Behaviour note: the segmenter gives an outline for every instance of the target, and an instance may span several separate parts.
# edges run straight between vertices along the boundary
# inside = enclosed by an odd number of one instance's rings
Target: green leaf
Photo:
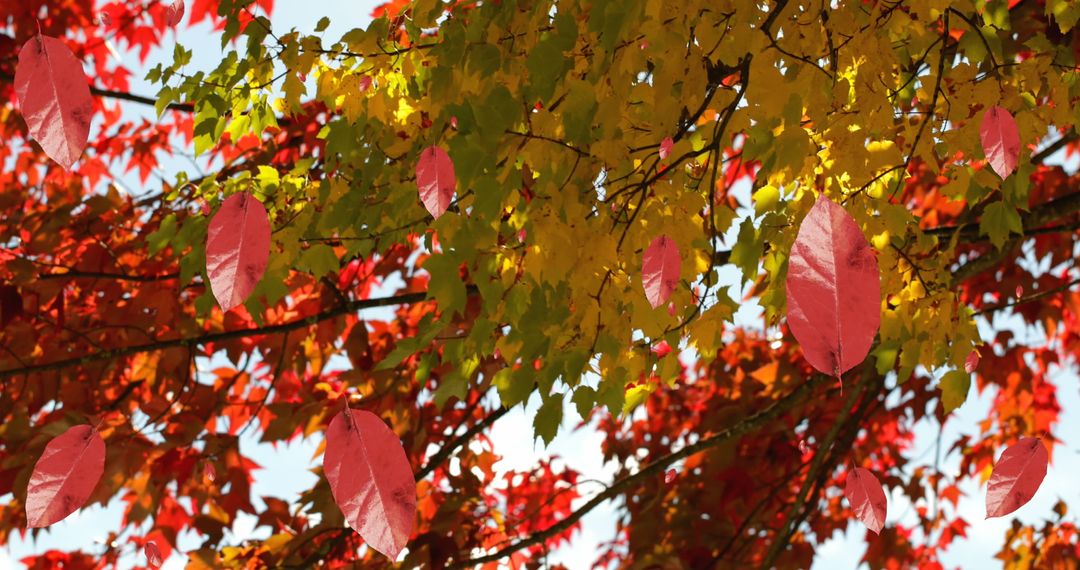
[[[398,342],[394,350],[375,366],[376,371],[391,369],[395,367],[403,361],[431,343],[442,329],[442,324],[437,320],[431,320],[427,315],[420,323],[418,330],[423,331],[423,335],[405,338]]]
[[[626,391],[622,412],[625,416],[647,400],[648,396],[652,393],[648,386],[643,385],[639,385],[631,388]]]
[[[325,275],[339,269],[339,262],[337,256],[334,251],[330,246],[323,244],[314,244],[301,254],[298,265],[302,270],[307,271],[312,274],[315,279],[319,279]]]
[[[961,370],[954,370],[945,374],[939,382],[939,387],[941,391],[941,399],[944,410],[946,414],[961,406],[966,401],[971,383],[971,375]]]
[[[613,416],[618,416],[621,412],[624,406],[626,390],[625,390],[627,373],[624,368],[619,368],[612,372],[610,377],[603,379],[597,389],[596,404],[601,404],[607,407],[609,413]]]
[[[1072,0],[1048,0],[1046,3],[1046,14],[1052,14],[1060,29],[1062,34],[1067,34],[1071,28],[1075,26],[1080,17],[1080,5]]]
[[[566,71],[568,60],[564,57],[562,48],[553,40],[547,39],[538,44],[529,54],[526,60],[526,66],[529,72],[529,93],[533,99],[545,101],[551,97],[555,90],[558,83]]]
[[[780,194],[779,189],[771,185],[767,185],[762,187],[754,193],[752,197],[756,216],[760,216],[767,212],[775,210],[779,202]]]
[[[507,129],[511,127],[520,115],[521,111],[519,104],[505,86],[497,85],[487,96],[477,109],[476,117],[478,129],[483,137],[488,140],[494,140],[501,139]]]
[[[149,254],[155,255],[169,245],[170,240],[174,237],[177,231],[177,219],[175,214],[168,214],[162,221],[158,229],[147,237],[147,241],[149,248]]]
[[[544,441],[545,445],[549,445],[554,438],[562,422],[563,406],[563,401],[564,395],[560,393],[554,393],[544,400],[534,419],[534,432],[536,437],[541,437]]]
[[[158,97],[155,103],[155,110],[158,117],[162,115],[168,105],[176,100],[177,93],[172,87],[163,87],[159,92]]]
[[[736,244],[731,251],[730,261],[741,270],[743,283],[755,279],[758,273],[759,264],[763,251],[764,245],[760,234],[755,227],[752,219],[748,217],[741,222]]]
[[[454,254],[445,251],[441,254],[433,255],[423,262],[423,267],[431,276],[428,290],[429,296],[436,300],[440,310],[449,315],[464,310],[466,298],[466,290],[458,270],[460,262]]]
[[[532,391],[534,384],[531,380],[520,373],[521,369],[515,371],[510,368],[503,368],[494,375],[493,382],[497,389],[503,406],[509,408],[524,402]]]
[[[469,46],[467,57],[466,69],[468,73],[480,75],[482,77],[490,76],[500,67],[500,50],[496,46],[485,43],[480,43]]]
[[[575,405],[579,414],[583,421],[588,421],[589,417],[595,406],[596,402],[596,390],[588,386],[580,386],[573,392],[572,401]]]
[[[435,391],[433,399],[436,405],[440,408],[444,407],[451,397],[455,397],[463,401],[467,392],[468,384],[468,378],[458,370],[454,370],[439,379],[438,385]]]
[[[985,207],[979,227],[980,234],[988,236],[996,248],[1000,249],[1004,244],[1011,233],[1023,234],[1023,230],[1021,220],[1016,209],[999,200]]]
[[[879,375],[884,375],[893,369],[899,352],[899,348],[895,342],[890,341],[888,342],[882,342],[873,352],[876,358],[876,369]]]

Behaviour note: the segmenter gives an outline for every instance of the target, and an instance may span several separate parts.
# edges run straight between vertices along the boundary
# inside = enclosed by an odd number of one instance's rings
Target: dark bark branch
[[[457,562],[450,568],[466,568],[500,560],[522,549],[542,543],[568,529],[594,508],[617,496],[627,489],[651,477],[661,477],[665,468],[677,461],[716,446],[752,431],[775,419],[798,404],[802,399],[816,388],[833,379],[822,375],[815,375],[788,395],[761,411],[744,419],[727,429],[703,438],[697,442],[656,460],[633,474],[620,478],[564,519],[539,532],[517,541],[491,554]]]
[[[46,273],[38,276],[37,280],[76,279],[109,279],[122,281],[149,282],[163,281],[175,279],[179,277],[179,273],[171,273],[159,275],[137,275],[117,273],[101,272],[95,272],[75,270],[70,270],[60,273]]]
[[[973,313],[975,315],[981,315],[996,312],[1004,309],[1018,306],[1030,303],[1052,295],[1067,291],[1077,284],[1080,284],[1080,278],[1066,282],[1059,286],[1025,296],[1012,302],[1007,302],[985,307]]]
[[[307,317],[273,325],[220,332],[191,337],[169,339],[90,353],[82,356],[63,359],[16,368],[0,370],[0,379],[13,377],[17,375],[48,371],[141,353],[180,347],[194,347],[202,344],[240,338],[284,333],[314,325],[322,321],[369,308],[415,303],[427,300],[427,292],[417,292],[386,297],[354,301]],[[476,285],[469,285],[466,290],[471,294],[477,291]]]
[[[791,536],[797,528],[812,487],[832,466],[831,462],[826,460],[833,455],[833,445],[854,410],[856,403],[871,384],[871,380],[877,376],[872,358],[867,358],[861,366],[862,377],[854,389],[849,394],[843,408],[818,448],[806,477],[796,496],[795,500],[784,519],[784,525],[775,537],[760,568],[767,569],[772,567],[778,557],[788,545]]]
[[[155,98],[119,91],[100,88],[94,86],[90,86],[90,93],[95,96],[154,106],[157,101]],[[175,102],[167,105],[167,109],[189,113],[194,111],[194,107],[192,103],[179,103]],[[0,73],[0,81],[10,82],[14,82],[14,76],[6,73]]]
[[[262,327],[229,331],[193,337],[163,340],[97,352],[81,356],[0,371],[0,379],[18,375],[53,370],[141,353],[177,347],[193,347],[200,344],[249,336],[283,333],[312,325],[327,319],[368,308],[421,302],[427,299],[425,292],[406,294],[383,298],[354,301],[303,319]],[[1025,233],[1043,233],[1053,231],[1070,231],[1077,225],[1049,226],[1054,222],[1080,211],[1080,191],[1054,199],[1021,216]],[[999,251],[984,255],[961,266],[953,275],[953,283],[956,284],[996,264],[1022,241],[1024,237],[1015,237]],[[71,272],[63,274],[48,274],[41,278],[81,277],[121,279],[135,281],[153,281],[173,278],[171,274],[152,276],[83,272]],[[983,241],[978,234],[978,223],[928,229],[925,233],[942,236],[958,231],[972,242]],[[722,265],[730,262],[730,251],[718,251],[713,257],[714,265]],[[468,295],[479,292],[473,284],[467,288]]]
[[[1052,223],[1080,211],[1080,190],[1054,199],[1033,208],[1030,212],[1021,214],[1021,221],[1025,234],[1032,233],[1048,233],[1048,231],[1058,231],[1053,227],[1049,227]],[[978,221],[957,226],[942,226],[923,230],[925,234],[947,237],[959,231],[961,240],[965,242],[984,241],[980,239]],[[1069,229],[1073,226],[1063,226],[1064,229]]]
[[[1080,212],[1080,190],[1057,198],[1034,208],[1028,213],[1020,216],[1025,235],[1011,237],[999,250],[989,252],[962,265],[953,274],[952,285],[958,284],[975,275],[995,266],[1025,240],[1028,233],[1045,233],[1054,222]],[[977,235],[978,224],[973,223],[953,228],[941,228],[941,233],[947,235],[950,231],[960,231],[962,237],[973,232]],[[1064,229],[1071,229],[1073,225],[1060,226]]]
[[[1075,130],[1069,130],[1048,146],[1032,155],[1030,159],[1032,163],[1039,164],[1043,162],[1050,156],[1068,144],[1076,140],[1078,136]]]
[[[499,419],[509,412],[510,408],[501,407],[491,413],[482,420],[457,437],[440,448],[415,475],[416,480],[422,480],[444,462],[460,447],[466,444],[479,433],[493,424]]]

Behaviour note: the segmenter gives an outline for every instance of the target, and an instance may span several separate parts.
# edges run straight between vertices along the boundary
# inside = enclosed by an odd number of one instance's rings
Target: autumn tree
[[[317,29],[274,29],[271,0],[3,1],[0,46],[0,159],[0,418],[0,540],[51,524],[86,504],[122,498],[125,518],[105,545],[25,559],[32,568],[100,568],[132,556],[153,567],[175,550],[179,532],[195,530],[203,542],[186,556],[189,568],[539,566],[547,550],[573,540],[582,516],[609,500],[621,505],[617,537],[595,560],[606,567],[808,567],[819,544],[843,529],[866,527],[870,567],[929,567],[969,526],[957,511],[962,480],[986,481],[987,516],[1008,516],[1035,494],[1058,442],[1055,369],[1073,366],[1080,343],[1077,248],[1080,199],[1076,174],[1046,160],[1076,150],[1080,7],[1066,0],[612,1],[391,2],[377,9],[373,23],[333,39]],[[599,421],[617,477],[588,494],[576,472],[549,464],[496,481],[497,452],[486,437],[505,413],[539,397],[534,434],[545,442],[581,420]],[[238,444],[247,429],[269,442],[325,437],[318,481],[295,505],[273,497],[256,513],[251,490],[253,464]],[[978,435],[939,444],[962,465],[958,474],[911,466],[915,424],[944,421],[969,395],[972,380],[995,399]],[[1039,528],[1016,524],[1002,540],[1001,559],[1014,568],[1074,564],[1080,549],[1074,520],[1063,503]],[[223,35],[220,66],[193,69],[192,46],[173,45],[169,29],[209,20]],[[224,532],[241,512],[255,514],[271,538],[231,544]],[[173,51],[169,65],[124,67],[108,55],[116,47],[145,55],[155,48]],[[160,160],[192,152],[212,170],[156,179]],[[920,505],[914,526],[888,519],[885,490]],[[146,188],[135,197],[117,189],[120,173],[134,173]],[[1031,334],[983,326],[1011,313]],[[159,84],[157,96],[130,91],[133,73]],[[761,306],[760,323],[735,319],[740,304]],[[152,106],[156,121],[133,116],[129,105]]]

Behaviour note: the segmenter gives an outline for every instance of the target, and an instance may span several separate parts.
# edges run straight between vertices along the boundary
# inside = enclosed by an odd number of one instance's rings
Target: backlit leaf
[[[27,525],[32,528],[47,527],[63,519],[83,506],[96,486],[104,470],[105,448],[104,442],[94,427],[80,424],[69,429],[49,442],[34,467],[27,490],[26,507]]]
[[[327,431],[324,461],[324,471],[336,503],[342,511],[349,526],[359,533],[368,546],[394,560],[406,544],[413,530],[417,502],[414,476],[400,441],[379,416],[367,411],[346,409],[332,419]]]
[[[93,106],[87,78],[80,62],[61,40],[39,34],[27,41],[20,50],[15,75],[15,88],[20,108],[30,133],[49,157],[68,170],[80,158],[89,136]]]
[[[184,0],[174,0],[165,6],[166,23],[171,27],[175,27],[180,24],[185,12],[185,7]]]
[[[661,143],[659,149],[659,156],[661,160],[665,160],[669,156],[674,144],[672,137],[666,137]]]
[[[1006,516],[1029,502],[1041,485],[1046,473],[1048,461],[1047,449],[1039,438],[1024,437],[1005,450],[995,465],[988,483],[986,498],[986,518]]]
[[[680,273],[681,259],[678,248],[673,239],[665,235],[660,235],[654,239],[644,253],[643,258],[643,282],[646,296],[651,306],[655,309],[667,301],[677,286]]]
[[[879,481],[870,471],[864,468],[858,467],[848,473],[845,489],[845,495],[852,507],[858,519],[864,523],[868,529],[877,534],[881,531],[884,525],[887,512],[887,500]]]
[[[792,333],[800,343],[806,358],[819,371],[832,375],[841,375],[865,359],[879,326],[881,297],[879,272],[875,254],[858,226],[842,207],[821,196],[803,221],[791,251],[787,276],[788,322]]]
[[[416,179],[421,200],[428,211],[435,219],[439,218],[449,206],[453,198],[456,185],[456,177],[453,163],[446,151],[433,145],[422,151],[416,166]]]
[[[974,372],[978,366],[980,360],[980,356],[977,350],[973,349],[968,355],[965,360],[964,368],[966,372],[970,374]]]
[[[980,127],[980,134],[983,150],[987,160],[993,169],[1003,180],[1016,169],[1020,151],[1020,141],[1018,127],[1012,115],[1006,110],[998,106],[992,106],[985,111]]]
[[[953,370],[946,373],[939,382],[942,404],[946,414],[961,406],[966,401],[968,393],[970,389],[971,381],[970,373],[957,370]]]
[[[260,201],[246,191],[232,195],[226,199],[209,224],[206,251],[206,263],[212,291],[223,311],[227,311],[243,303],[252,292],[264,273],[268,263],[271,230],[267,212]]]
[[[154,541],[148,541],[144,547],[144,553],[146,557],[148,567],[152,570],[158,569],[163,563],[163,558],[160,550]]]
[[[1011,233],[1022,234],[1023,230],[1022,222],[1016,209],[1003,201],[996,201],[987,205],[984,210],[979,224],[980,234],[987,235],[994,246],[1000,249],[1005,243]]]

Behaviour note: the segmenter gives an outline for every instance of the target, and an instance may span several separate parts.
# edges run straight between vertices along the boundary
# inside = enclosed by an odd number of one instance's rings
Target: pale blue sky
[[[539,459],[553,454],[583,474],[583,478],[610,482],[615,466],[601,464],[601,435],[590,427],[570,433],[571,422],[565,422],[564,429],[546,450],[540,444],[522,445],[532,440],[532,417],[540,403],[535,396],[526,409],[518,408],[500,420],[491,434],[496,450],[504,456],[497,469],[527,470]],[[1076,500],[1071,474],[1080,472],[1080,460],[1073,435],[1080,432],[1080,399],[1075,372],[1071,369],[1057,374],[1062,415],[1056,435],[1064,439],[1044,484],[1032,502],[1016,514],[1021,520],[1033,524],[1049,516],[1056,499]],[[254,496],[270,495],[292,500],[315,483],[317,477],[310,471],[319,461],[312,461],[318,438],[275,447],[261,443],[249,432],[240,445],[263,469],[255,472]],[[77,549],[98,553],[106,530],[119,528],[123,504],[115,499],[108,508],[92,507],[76,513],[42,533],[36,541],[13,536],[7,551],[0,549],[0,568],[21,568],[16,559],[52,548]],[[277,33],[294,27],[305,32],[313,29],[320,16],[328,15],[332,23],[323,36],[333,41],[350,28],[365,25],[376,2],[339,0],[278,0],[272,20]],[[959,540],[943,557],[948,566],[992,568],[1001,566],[992,556],[999,549],[1010,518],[983,521],[983,489],[968,483],[960,510],[971,524],[968,540]],[[571,569],[588,568],[596,553],[597,545],[613,538],[615,504],[610,502],[586,516],[571,545],[554,552],[549,561],[565,563]],[[824,570],[855,568],[864,551],[863,528],[857,521],[848,533],[832,538],[820,550],[814,568]],[[178,33],[178,41],[194,52],[191,69],[210,69],[219,61],[218,40],[206,24],[190,30],[185,24]],[[977,422],[985,418],[993,394],[987,393],[973,398],[948,420],[942,441],[953,442],[957,433],[977,435]],[[140,79],[144,70],[172,57],[168,48],[156,51],[143,68],[133,56],[125,55],[125,63],[137,72],[134,91],[152,96],[156,89]],[[938,427],[927,421],[920,425],[912,456],[925,458],[921,461],[931,465]],[[894,492],[890,497],[888,523],[913,521],[909,506]],[[760,322],[759,309],[753,304],[744,304],[737,315],[738,323],[756,327]],[[254,518],[242,516],[232,528],[236,539],[268,534],[253,535]],[[191,165],[187,160],[174,158],[162,164],[162,174],[169,178]],[[144,563],[141,553],[136,553],[128,546],[130,554],[122,568]],[[955,455],[943,458],[942,470],[955,472],[959,460]],[[194,548],[200,541],[191,535],[181,538],[181,548]],[[184,559],[174,555],[165,566],[170,570],[182,568]],[[135,193],[141,193],[133,176],[124,179]],[[579,489],[587,497],[598,490],[596,484]],[[745,185],[737,190],[744,204],[749,200]],[[738,281],[733,270],[724,274],[727,284]],[[130,105],[127,111],[147,114],[145,107]],[[564,418],[577,418],[577,413],[568,404]],[[1016,327],[1016,319],[996,325]],[[211,368],[204,362],[200,368]]]

